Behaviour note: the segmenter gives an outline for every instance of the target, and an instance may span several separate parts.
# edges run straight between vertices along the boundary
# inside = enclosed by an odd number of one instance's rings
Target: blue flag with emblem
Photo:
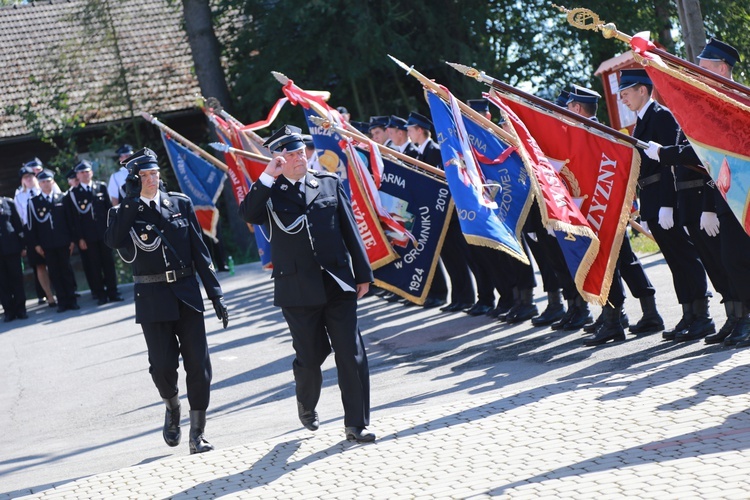
[[[191,199],[202,231],[216,241],[216,227],[219,215],[216,205],[216,201],[221,193],[226,176],[223,172],[207,161],[163,132],[162,138],[177,180],[183,193]]]
[[[521,230],[531,204],[531,182],[526,168],[515,147],[506,143],[469,118],[462,115],[457,106],[451,106],[433,93],[428,93],[428,100],[442,157],[445,174],[457,211],[462,231],[467,241],[471,244],[493,248],[504,252],[525,263],[530,264],[521,243]]]
[[[444,180],[416,168],[382,157],[383,169],[379,190],[379,197],[383,208],[393,220],[397,221],[413,236],[415,241],[408,239],[405,245],[393,245],[393,249],[400,258],[374,270],[375,284],[421,306],[426,300],[439,260],[440,253],[450,220],[449,215],[454,208],[449,191]]]
[[[341,137],[333,129],[333,127],[326,128],[313,123],[309,118],[320,116],[311,108],[304,108],[304,112],[318,157],[318,161],[320,165],[325,171],[337,174],[341,180],[347,194],[350,193],[347,168],[348,160],[340,145]]]

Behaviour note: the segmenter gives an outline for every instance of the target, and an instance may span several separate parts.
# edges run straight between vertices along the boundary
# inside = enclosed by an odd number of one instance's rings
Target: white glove
[[[640,223],[640,224],[644,231],[650,234],[650,231],[648,225],[646,221],[642,220]]]
[[[720,224],[716,213],[712,212],[702,212],[700,219],[700,229],[705,231],[709,236],[714,237],[718,235],[719,233]]]
[[[674,226],[673,207],[661,207],[659,210],[658,222],[661,227],[665,230],[670,230]]]
[[[643,151],[647,156],[653,160],[660,161],[659,154],[659,150],[662,146],[662,145],[652,141],[649,141],[649,146]]]

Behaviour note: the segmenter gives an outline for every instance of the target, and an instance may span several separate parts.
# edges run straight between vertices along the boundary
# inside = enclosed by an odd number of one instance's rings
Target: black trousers
[[[113,298],[117,295],[117,281],[114,261],[112,250],[104,244],[103,240],[93,241],[86,241],[88,250],[81,250],[81,256],[84,266],[88,268],[88,272],[86,276],[89,281],[89,286],[93,294],[100,298],[106,297]]]
[[[680,304],[686,304],[698,299],[706,298],[707,294],[707,279],[704,267],[692,242],[681,226],[675,226],[668,230],[664,230],[658,223],[658,219],[654,219],[646,221],[650,230],[661,250],[667,264],[671,271],[676,295]]]
[[[322,270],[326,289],[326,303],[320,306],[298,307],[283,307],[282,311],[290,330],[296,356],[293,362],[293,370],[296,386],[296,397],[307,409],[314,409],[319,401],[323,380],[321,366],[333,348],[345,417],[345,426],[364,427],[369,425],[370,409],[370,393],[369,368],[364,345],[358,326],[356,292],[344,292],[336,281],[326,272]]]
[[[4,309],[4,313],[12,317],[19,315],[25,314],[26,310],[25,302],[26,298],[24,287],[20,252],[13,254],[0,256],[0,303]]]
[[[446,234],[441,252],[441,258],[451,282],[451,302],[456,303],[473,303],[476,295],[471,277],[471,271],[468,264],[470,257],[468,245],[461,230],[458,218],[454,210],[454,216],[452,217]]]
[[[629,238],[625,235],[623,239],[618,258],[617,267],[619,273],[627,285],[634,297],[641,298],[655,295],[655,288],[650,281],[646,274],[641,262],[632,250]]]
[[[501,291],[496,285],[497,280],[494,276],[498,266],[497,255],[500,251],[487,247],[469,244],[470,257],[472,262],[472,271],[475,277],[477,288],[477,299],[480,304],[495,307],[495,290]]]
[[[203,313],[197,311],[181,301],[179,307],[179,317],[178,321],[141,323],[148,350],[149,370],[153,381],[161,397],[168,399],[178,393],[178,378],[179,356],[182,355],[186,377],[187,395],[191,410],[206,410],[209,404],[212,370],[207,343]]]
[[[686,225],[690,239],[693,243],[708,276],[716,292],[720,293],[723,300],[729,300],[731,301],[736,299],[731,292],[726,269],[722,261],[722,244],[719,236],[715,237],[711,237],[704,231],[700,229],[699,221],[694,223]]]
[[[57,297],[58,305],[67,307],[76,304],[75,291],[75,280],[70,261],[70,251],[68,247],[58,247],[56,248],[44,248],[45,258],[51,282]]]
[[[732,213],[719,214],[720,228],[719,237],[721,245],[721,260],[725,267],[733,297],[750,305],[750,238],[737,219]]]

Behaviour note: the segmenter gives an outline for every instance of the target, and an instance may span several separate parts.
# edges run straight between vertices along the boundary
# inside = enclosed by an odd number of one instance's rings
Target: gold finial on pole
[[[583,30],[587,30],[600,31],[605,38],[616,38],[627,43],[630,42],[631,37],[623,33],[618,31],[614,23],[605,23],[600,19],[598,15],[589,9],[581,8],[568,9],[552,3],[553,7],[566,14],[568,23],[574,27]]]

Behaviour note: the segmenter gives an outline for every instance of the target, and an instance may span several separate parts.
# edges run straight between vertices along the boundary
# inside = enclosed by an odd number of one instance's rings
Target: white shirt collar
[[[432,141],[431,137],[429,138],[428,138],[421,144],[417,146],[418,151],[420,155],[424,153],[424,149],[425,150],[428,143]]]
[[[653,98],[649,98],[649,99],[645,105],[637,112],[638,118],[643,119],[643,117],[651,105],[651,104],[655,102]]]
[[[154,198],[147,198],[143,196],[139,198],[148,206],[150,206],[150,201],[154,201],[158,207],[160,204],[160,190],[157,189],[157,190],[156,194]]]

